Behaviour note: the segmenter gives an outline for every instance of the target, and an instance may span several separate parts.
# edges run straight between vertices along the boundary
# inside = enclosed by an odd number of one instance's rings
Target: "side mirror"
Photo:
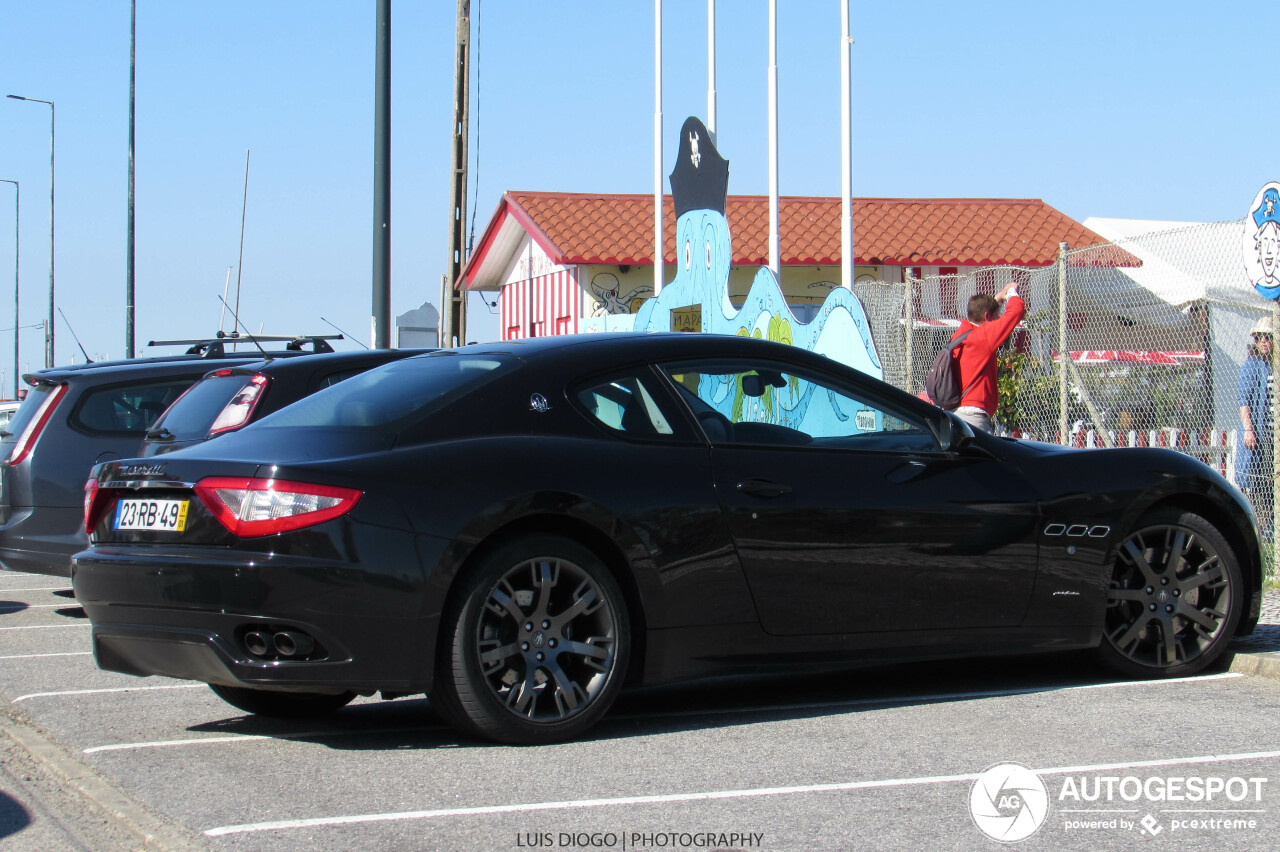
[[[959,451],[974,440],[975,434],[971,425],[949,412],[944,412],[940,439],[942,451]]]

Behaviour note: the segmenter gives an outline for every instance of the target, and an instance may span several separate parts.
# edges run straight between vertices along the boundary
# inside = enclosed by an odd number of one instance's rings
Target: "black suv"
[[[350,377],[386,363],[433,350],[427,349],[403,349],[319,354],[304,359],[272,360],[219,368],[207,374],[178,398],[145,435],[142,456],[155,456],[181,449],[239,429],[300,399]]]
[[[210,370],[213,363],[229,366],[261,361],[264,356],[286,357],[333,351],[327,340],[340,338],[340,334],[308,337],[225,337],[202,341],[153,341],[147,345],[190,345],[185,354],[138,359],[89,363],[47,369],[23,376],[29,388],[26,399],[0,436],[0,568],[70,577],[70,556],[85,547],[88,539],[83,530],[83,486],[92,466],[98,462],[137,455],[144,437],[167,407]],[[266,353],[255,341],[288,341],[285,350]],[[237,343],[240,351],[229,351],[229,343]]]

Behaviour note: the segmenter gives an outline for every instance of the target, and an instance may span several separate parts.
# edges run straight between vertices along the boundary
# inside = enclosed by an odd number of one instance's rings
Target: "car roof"
[[[184,355],[86,363],[55,367],[24,374],[22,379],[29,385],[56,384],[78,379],[92,380],[150,372],[162,373],[169,368],[181,374],[200,373],[210,370],[214,364],[237,365],[252,359],[253,355],[246,353],[212,360],[195,355]],[[290,356],[308,354],[300,353],[289,353]]]
[[[555,353],[571,355],[575,358],[597,358],[601,364],[631,360],[740,355],[771,356],[819,364],[843,367],[830,359],[795,346],[745,336],[702,333],[660,332],[652,333],[619,332],[612,333],[565,335],[472,345],[449,351],[460,355],[483,354],[507,354],[519,357],[537,357]]]
[[[304,358],[293,358],[279,359],[275,357],[213,368],[205,376],[210,376],[216,373],[229,373],[235,375],[251,375],[259,373],[270,376],[278,376],[296,372],[304,373],[324,370],[331,366],[357,366],[367,363],[372,366],[391,361],[437,351],[431,348],[411,349],[381,349],[311,354]]]

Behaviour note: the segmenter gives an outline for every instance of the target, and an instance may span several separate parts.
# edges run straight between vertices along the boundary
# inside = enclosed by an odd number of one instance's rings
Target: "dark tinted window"
[[[234,375],[206,377],[195,384],[166,412],[161,420],[155,424],[156,429],[163,426],[178,440],[206,438],[217,415],[223,410],[235,394],[249,383],[251,375]]]
[[[85,393],[74,410],[71,422],[74,428],[92,434],[115,435],[120,436],[144,433],[151,428],[168,406],[192,384],[193,379],[166,379],[144,383],[139,382],[95,388]]]
[[[401,427],[417,421],[439,406],[460,395],[478,387],[519,365],[518,359],[502,355],[476,355],[446,351],[396,362],[362,373],[304,399],[254,424],[258,428],[357,427],[398,431]]]

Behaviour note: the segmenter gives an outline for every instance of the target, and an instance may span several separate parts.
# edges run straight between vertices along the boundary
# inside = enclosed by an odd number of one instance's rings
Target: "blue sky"
[[[1280,10],[1273,4],[1154,2],[878,2],[851,0],[855,196],[1039,198],[1070,215],[1214,222],[1242,217],[1261,184],[1280,177],[1265,109]],[[324,317],[368,343],[370,306],[375,0],[220,0],[216,4],[138,0],[136,212],[137,332],[140,355],[149,339],[208,335],[217,328],[228,267],[235,287],[246,148],[252,151],[240,303],[245,324],[271,332],[325,332]],[[472,177],[469,202],[478,238],[504,190],[652,192],[653,5],[645,0],[473,0]],[[124,354],[129,0],[13,0],[5,5],[0,90],[57,102],[56,300],[92,357]],[[437,301],[445,260],[455,0],[397,0],[393,3],[392,314]],[[839,194],[839,0],[783,0],[779,4],[780,182],[783,195]],[[731,194],[767,193],[767,3],[763,0],[717,1],[718,138],[731,167]],[[0,177],[21,182],[21,324],[37,324],[48,312],[49,107],[0,98]],[[669,173],[681,121],[706,112],[706,3],[702,0],[664,3],[664,174]],[[13,187],[0,183],[0,295],[9,292],[13,273]],[[21,330],[22,370],[42,367],[42,331]],[[471,340],[494,339],[497,321],[473,295]],[[80,360],[75,342],[58,316],[56,361]],[[12,331],[0,331],[0,371],[11,377]],[[0,330],[13,325],[9,296],[0,296]]]

